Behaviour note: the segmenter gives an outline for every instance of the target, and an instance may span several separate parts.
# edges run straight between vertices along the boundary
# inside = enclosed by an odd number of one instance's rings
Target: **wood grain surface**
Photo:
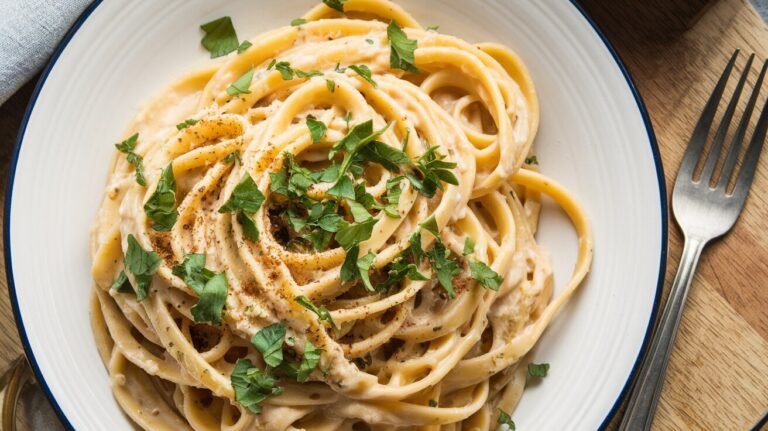
[[[657,430],[748,430],[768,406],[768,155],[764,155],[743,215],[731,233],[705,250],[691,290],[654,424]],[[660,146],[669,191],[693,126],[727,59],[737,47],[748,53],[755,52],[760,63],[768,58],[768,27],[745,0],[583,0],[583,5],[613,43],[630,70],[647,105]],[[0,171],[2,175],[0,203],[3,199],[9,161],[22,115],[33,89],[35,79],[0,108]],[[0,368],[4,368],[22,352],[8,297],[6,279],[2,275],[0,283]],[[671,222],[665,295],[675,273],[682,246],[682,238],[675,224]],[[4,262],[0,262],[0,271],[5,272]]]

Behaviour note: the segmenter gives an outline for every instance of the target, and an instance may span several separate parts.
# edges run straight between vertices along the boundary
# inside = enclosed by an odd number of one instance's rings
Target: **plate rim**
[[[10,218],[13,189],[18,159],[26,129],[39,95],[58,59],[77,32],[103,0],[94,0],[81,13],[58,44],[39,77],[24,113],[14,145],[9,166],[4,205],[3,234],[3,247],[7,286],[14,318],[26,358],[33,371],[35,378],[58,417],[67,430],[75,430],[47,384],[33,352],[25,329],[17,297],[13,274],[10,237]],[[668,229],[669,221],[666,185],[664,171],[659,147],[651,120],[642,97],[625,63],[601,29],[577,0],[567,0],[589,25],[609,52],[624,78],[635,101],[645,128],[655,167],[659,193],[661,230],[661,246],[656,289],[651,312],[641,347],[622,389],[597,430],[604,430],[616,415],[631,386],[650,342],[653,327],[659,311],[666,270],[668,246]]]

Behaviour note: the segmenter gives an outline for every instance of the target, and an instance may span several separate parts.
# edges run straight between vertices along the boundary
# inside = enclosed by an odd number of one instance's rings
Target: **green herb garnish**
[[[329,7],[334,9],[340,12],[344,12],[344,4],[345,4],[347,0],[323,0],[323,3]]]
[[[306,19],[302,18],[295,18],[297,19],[293,19],[290,23],[291,26],[300,26],[306,23],[307,21]]]
[[[498,291],[503,281],[503,277],[502,277],[484,263],[480,261],[473,261],[475,260],[469,262],[471,277],[477,281],[483,286],[494,291]]]
[[[426,197],[429,198],[433,197],[438,189],[443,190],[442,181],[454,185],[458,185],[458,180],[451,170],[457,166],[456,163],[443,161],[443,156],[437,153],[438,146],[432,146],[417,160],[416,165],[417,170],[421,174],[421,178],[411,173],[405,173],[406,176],[416,190]]]
[[[259,189],[250,174],[246,173],[238,184],[234,189],[228,201],[219,209],[219,213],[237,212],[237,221],[242,225],[245,236],[252,241],[257,241],[259,236],[259,231],[251,215],[258,211],[265,199],[265,197]]]
[[[366,65],[362,64],[360,65],[349,65],[348,68],[354,71],[368,82],[375,88],[379,87],[373,79],[371,70]]]
[[[467,236],[464,243],[463,250],[463,256],[465,256],[469,255],[473,253],[475,248],[475,243],[474,239],[468,236]]]
[[[511,418],[510,415],[503,411],[504,410],[499,409],[499,415],[497,421],[498,424],[503,425],[508,425],[510,431],[515,431],[516,427],[514,422]]]
[[[144,206],[145,213],[153,222],[152,227],[157,231],[165,232],[170,231],[178,218],[179,214],[176,208],[176,184],[173,172],[172,162],[170,162],[163,171],[159,181],[155,190]]]
[[[128,247],[124,259],[124,265],[127,271],[133,275],[136,285],[136,294],[138,302],[144,300],[148,295],[153,275],[161,263],[161,259],[159,255],[153,251],[148,251],[144,250],[133,235],[129,234],[127,238]]]
[[[327,126],[323,122],[318,120],[313,116],[309,115],[306,120],[306,124],[310,132],[313,143],[317,143],[322,139],[325,134],[327,130]]]
[[[336,88],[336,84],[335,81],[328,79],[326,79],[326,85],[329,91],[329,92],[334,93]]]
[[[528,363],[528,376],[542,378],[547,376],[549,368],[550,368],[550,364],[546,363],[538,364],[532,363]]]
[[[529,165],[538,165],[539,163],[539,162],[536,155],[532,155],[532,156],[526,158],[524,162]]]
[[[228,288],[228,283],[224,272],[216,273],[204,267],[206,259],[204,254],[186,254],[182,264],[175,266],[172,270],[173,274],[183,279],[186,284],[198,295],[198,303],[192,307],[191,312],[195,322],[209,322],[215,324],[221,324]]]
[[[226,89],[226,91],[229,95],[246,94],[250,94],[250,85],[251,85],[255,69],[251,69],[245,73],[241,76]]]
[[[337,327],[331,316],[330,311],[326,307],[314,305],[309,299],[304,296],[298,296],[294,298],[296,302],[314,313],[318,316],[319,320],[327,322],[335,331]]]
[[[282,323],[276,323],[259,330],[251,339],[251,343],[262,355],[264,362],[271,367],[278,367],[283,360],[283,355],[282,346],[285,339],[286,329]]]
[[[403,30],[392,20],[387,28],[387,33],[391,48],[390,57],[390,67],[394,69],[400,69],[408,72],[419,73],[420,71],[415,64],[414,52],[417,48],[417,41],[409,39]]]
[[[260,414],[263,408],[258,404],[270,397],[279,395],[283,392],[283,388],[276,386],[277,380],[258,368],[248,359],[238,359],[230,378],[235,394],[235,400],[254,414]]]
[[[136,133],[127,139],[115,145],[118,150],[127,155],[127,161],[135,167],[135,177],[138,184],[142,186],[146,187],[146,181],[144,174],[143,158],[134,152],[139,135],[140,134]]]
[[[121,293],[132,293],[133,289],[126,275],[125,271],[121,271],[111,286],[111,289]]]
[[[237,36],[230,16],[225,16],[201,25],[201,29],[206,33],[201,41],[202,45],[211,53],[211,58],[217,58],[228,54],[238,49],[239,45]]]
[[[177,130],[182,130],[199,122],[195,119],[188,119],[176,125]]]
[[[252,44],[250,41],[246,40],[245,40],[238,46],[237,51],[237,53],[240,54],[244,52],[249,48],[253,45]]]

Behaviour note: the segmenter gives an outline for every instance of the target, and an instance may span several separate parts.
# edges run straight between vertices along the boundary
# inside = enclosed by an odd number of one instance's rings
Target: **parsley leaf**
[[[304,346],[304,353],[296,375],[296,380],[301,383],[305,382],[311,373],[317,366],[321,358],[322,349],[317,348],[314,344],[309,341],[307,341]]]
[[[417,177],[411,173],[406,173],[405,175],[416,190],[426,197],[429,198],[433,197],[438,189],[443,190],[443,181],[450,184],[458,185],[458,180],[451,170],[457,166],[456,163],[443,161],[443,156],[437,153],[438,146],[432,146],[417,160],[416,167],[422,178]]]
[[[241,210],[237,215],[237,221],[241,224],[245,237],[250,240],[254,242],[259,239],[259,232],[255,222],[251,216]]]
[[[376,223],[376,219],[371,218],[370,220],[360,223],[351,224],[347,222],[342,222],[341,226],[336,234],[336,240],[346,251],[357,245],[369,239],[371,236],[373,228]]]
[[[192,307],[191,312],[195,322],[210,322],[214,324],[220,324],[227,295],[228,283],[224,272],[216,273],[204,267],[206,259],[204,254],[186,254],[182,264],[175,266],[172,270],[173,274],[183,279],[190,288],[198,294],[198,303]]]
[[[502,277],[484,263],[480,261],[473,261],[469,261],[469,265],[472,278],[479,282],[483,286],[494,291],[498,291],[503,281],[503,277]]]
[[[300,18],[295,18],[297,19],[293,19],[290,23],[291,26],[301,26],[301,25],[306,23],[307,21],[306,19]]]
[[[369,45],[373,45],[375,43],[373,39],[367,38],[366,37],[365,42],[369,44]]]
[[[310,78],[316,76],[323,76],[322,72],[316,70],[304,71],[298,69],[294,69],[294,72],[297,78]]]
[[[340,178],[328,191],[327,193],[332,196],[355,200],[355,194],[354,185],[351,178],[345,175]]]
[[[462,272],[456,260],[451,257],[450,249],[449,251],[442,242],[438,240],[435,243],[433,249],[426,253],[437,275],[439,282],[448,295],[449,299],[454,299],[456,295],[453,288],[452,280],[454,276]]]
[[[306,124],[310,132],[313,143],[317,143],[322,139],[325,134],[327,130],[327,126],[323,122],[318,120],[314,116],[309,115],[306,119]]]
[[[203,292],[206,282],[215,274],[204,267],[206,259],[204,254],[188,254],[184,256],[184,260],[182,264],[173,267],[172,272],[175,276],[182,278],[189,287],[199,295]]]
[[[245,40],[238,46],[237,51],[237,53],[240,54],[244,52],[249,48],[253,45],[252,44],[250,41],[246,40]]]
[[[226,156],[223,160],[223,162],[227,164],[232,163],[236,161],[241,165],[242,165],[242,161],[241,157],[240,152],[239,150],[236,150]]]
[[[217,58],[228,54],[238,49],[238,39],[230,16],[225,16],[201,25],[201,29],[206,33],[201,41],[202,45],[211,53],[211,58]]]
[[[219,209],[219,213],[224,213],[233,212],[239,210],[252,214],[258,211],[265,199],[265,197],[259,189],[255,182],[247,172],[234,189],[228,201]]]
[[[157,231],[165,232],[170,231],[178,218],[179,214],[176,208],[176,184],[173,172],[172,162],[170,162],[163,171],[160,179],[154,192],[150,197],[144,206],[145,213],[153,222],[152,227]]]
[[[359,256],[359,246],[356,245],[348,251],[341,269],[341,281],[346,282],[360,278],[363,282],[366,289],[370,291],[374,291],[374,288],[370,281],[369,272],[372,266],[375,256],[371,251],[361,258]]]
[[[426,28],[426,31],[436,31],[438,30],[440,26],[438,25],[431,25]]]
[[[176,125],[177,130],[182,130],[199,122],[195,119],[188,119]]]
[[[227,296],[228,284],[225,274],[222,272],[216,274],[207,281],[199,297],[198,303],[191,309],[191,314],[196,322],[210,322],[214,324],[220,324],[223,314],[223,310]]]
[[[119,151],[127,155],[127,159],[129,163],[135,166],[135,175],[137,183],[142,186],[146,187],[146,181],[144,174],[143,158],[134,152],[139,135],[140,134],[136,133],[124,141],[115,145]]]
[[[436,407],[438,406],[438,402],[435,400],[429,400],[428,404],[430,408],[431,407]]]
[[[474,253],[475,246],[475,242],[473,238],[467,236],[464,243],[463,250],[463,256],[466,256],[471,254]]]
[[[400,187],[401,182],[404,178],[403,175],[389,179],[386,184],[387,192],[385,198],[386,204],[381,208],[389,217],[396,218],[400,218],[400,215],[398,211],[399,202],[402,192],[401,185]]]
[[[351,65],[347,67],[354,71],[368,82],[375,88],[379,87],[373,79],[371,70],[366,65],[363,64],[359,65]]]
[[[226,90],[229,95],[246,94],[250,94],[250,85],[251,85],[255,69],[250,69],[230,85]]]
[[[364,160],[380,164],[386,169],[392,172],[399,172],[400,168],[399,165],[406,165],[410,163],[410,158],[402,151],[379,141],[374,141],[360,150],[360,157]]]
[[[428,219],[418,225],[423,229],[426,230],[432,234],[436,238],[440,238],[439,230],[434,214],[428,218]]]
[[[354,220],[357,223],[361,223],[366,222],[372,219],[372,217],[364,205],[356,201],[350,200],[346,200]]]
[[[330,311],[326,308],[322,306],[317,306],[312,303],[309,299],[304,296],[298,296],[294,298],[297,303],[308,309],[314,313],[318,316],[319,320],[327,322],[334,330],[338,328],[337,327],[331,316]]]
[[[497,421],[498,424],[503,425],[508,425],[510,431],[515,431],[516,427],[514,422],[511,418],[510,415],[503,411],[504,410],[499,409],[499,415]]]
[[[285,339],[286,329],[282,323],[276,323],[259,330],[251,339],[251,344],[261,353],[265,363],[272,367],[278,367],[283,360],[282,346]]]
[[[153,274],[155,273],[161,262],[160,256],[153,251],[148,251],[144,250],[133,235],[129,234],[127,238],[128,247],[124,259],[124,265],[127,271],[133,275],[136,283],[136,292],[137,300],[141,301],[147,297],[151,283]]]
[[[121,293],[132,293],[133,289],[126,275],[125,271],[121,271],[111,286],[111,289],[117,291]]]
[[[372,119],[357,125],[344,136],[341,140],[334,144],[329,153],[329,159],[333,159],[336,153],[340,151],[345,151],[345,155],[340,166],[338,175],[340,179],[349,169],[354,157],[358,151],[370,143],[385,132],[389,128],[389,124],[382,129],[374,132]]]
[[[329,7],[334,9],[340,12],[344,12],[344,4],[345,4],[347,0],[323,0],[323,3]]]
[[[392,20],[387,28],[387,33],[391,48],[390,57],[390,68],[395,68],[414,73],[419,73],[420,71],[415,65],[414,52],[417,48],[417,41],[409,39],[403,30]]]
[[[329,91],[329,92],[334,93],[336,88],[336,84],[335,81],[328,79],[326,79],[326,85]]]
[[[270,396],[275,396],[279,395],[283,392],[283,388],[275,386],[278,381],[274,378],[258,368],[248,359],[238,359],[230,377],[231,383],[235,393],[235,400],[253,413],[260,414],[262,410],[259,404]]]
[[[532,165],[538,165],[539,163],[539,162],[536,155],[532,155],[532,156],[526,158],[524,162],[525,164]]]
[[[542,378],[547,376],[549,368],[550,368],[550,364],[546,363],[538,364],[532,363],[528,363],[528,375],[532,377],[537,377]]]

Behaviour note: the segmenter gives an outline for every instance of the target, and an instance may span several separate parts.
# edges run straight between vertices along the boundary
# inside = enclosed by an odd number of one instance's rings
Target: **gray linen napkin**
[[[0,0],[0,104],[6,101],[9,97],[42,68],[64,35],[91,0]]]

